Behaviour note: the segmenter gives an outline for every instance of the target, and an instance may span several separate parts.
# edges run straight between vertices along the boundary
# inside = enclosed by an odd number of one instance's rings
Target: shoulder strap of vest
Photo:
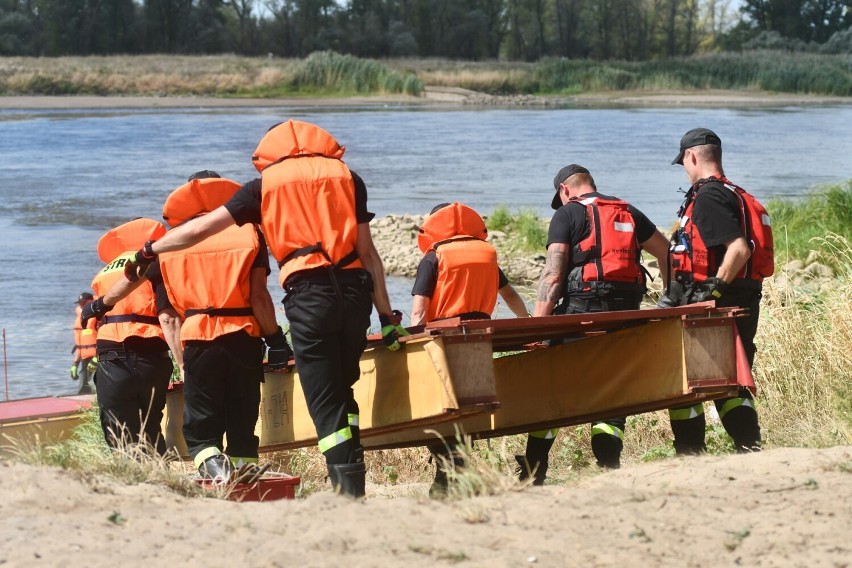
[[[152,316],[133,314],[125,314],[123,315],[106,315],[101,319],[102,324],[133,323],[141,323],[160,326],[160,321],[156,316]]]
[[[237,308],[219,308],[207,307],[209,308],[195,309],[187,309],[183,317],[188,318],[197,315],[224,316],[249,316],[253,315],[253,311],[251,307]]]

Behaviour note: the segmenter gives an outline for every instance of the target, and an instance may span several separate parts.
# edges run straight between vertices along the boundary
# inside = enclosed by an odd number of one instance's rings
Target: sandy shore
[[[537,107],[766,107],[844,105],[852,104],[852,97],[835,97],[736,91],[656,92],[651,93],[631,91],[589,94],[570,97],[544,97],[528,95],[497,97],[458,88],[427,87],[423,97],[401,95],[391,96],[347,97],[237,98],[199,97],[112,96],[0,96],[0,109],[35,110],[68,109],[211,108],[268,107],[323,108],[346,107],[381,107],[405,105]]]
[[[670,459],[598,475],[567,486],[532,487],[498,495],[445,503],[425,499],[426,486],[368,486],[368,500],[357,504],[324,491],[299,500],[241,504],[211,499],[187,499],[158,486],[143,484],[130,486],[61,469],[28,466],[0,461],[0,542],[0,564],[7,566],[152,566],[166,563],[203,567],[228,565],[387,567],[406,566],[577,567],[620,566],[849,566],[852,552],[852,446],[819,450],[783,448],[756,454]]]

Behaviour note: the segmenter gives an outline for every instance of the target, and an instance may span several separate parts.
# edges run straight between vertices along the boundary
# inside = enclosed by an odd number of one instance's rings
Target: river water
[[[501,205],[513,210],[528,209],[548,217],[553,177],[561,166],[574,162],[589,167],[602,191],[630,200],[660,226],[671,226],[681,197],[677,190],[688,185],[682,167],[670,165],[683,132],[698,125],[714,129],[724,141],[726,175],[761,198],[799,195],[817,184],[843,182],[852,177],[852,106],[762,108],[584,109],[509,110],[387,106],[383,108],[328,109],[278,108],[147,110],[0,110],[0,325],[5,337],[3,371],[10,399],[73,392],[75,385],[68,377],[73,341],[73,302],[100,267],[95,244],[104,231],[139,215],[159,219],[164,198],[192,172],[209,168],[241,182],[257,176],[249,157],[269,125],[290,118],[311,121],[329,130],[347,149],[344,161],[364,178],[368,186],[370,210],[378,214],[427,212],[437,203],[454,200],[465,202],[485,215]],[[409,311],[411,281],[401,278],[388,280],[393,306]],[[283,295],[272,277],[269,286],[277,303]]]

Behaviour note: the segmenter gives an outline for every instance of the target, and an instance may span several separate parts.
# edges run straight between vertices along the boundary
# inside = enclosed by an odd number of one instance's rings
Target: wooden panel
[[[715,320],[698,320],[685,322],[683,339],[685,363],[687,370],[687,379],[697,384],[712,383],[721,380],[736,379],[737,375],[735,344],[735,337],[733,332],[734,320],[730,318]]]

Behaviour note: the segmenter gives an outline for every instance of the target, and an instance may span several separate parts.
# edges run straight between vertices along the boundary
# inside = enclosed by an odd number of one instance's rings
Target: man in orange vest
[[[169,302],[157,271],[151,270],[150,285],[138,287],[122,301],[114,301],[112,312],[101,320],[97,342],[98,359],[97,396],[102,430],[107,444],[113,448],[140,443],[163,456],[167,449],[161,426],[167,391],[174,366],[168,352],[172,350],[180,362],[180,349],[176,342],[177,315]],[[94,306],[103,304],[103,297],[117,280],[123,279],[124,267],[140,244],[165,233],[164,224],[153,220],[140,218],[123,224],[105,233],[98,241],[98,255],[106,264],[93,279],[92,286],[99,298],[85,305],[80,318],[96,322],[88,317]]]
[[[679,152],[671,165],[682,165],[692,185],[678,215],[680,224],[673,234],[671,248],[672,278],[660,307],[715,300],[717,306],[738,306],[747,309],[747,316],[736,318],[737,328],[751,367],[756,351],[754,340],[758,324],[763,279],[774,272],[774,254],[771,224],[764,208],[745,191],[726,178],[722,166],[722,145],[719,136],[706,128],[696,128],[686,133],[681,139]],[[723,426],[731,437],[738,452],[760,451],[761,434],[752,394],[744,387],[737,397],[714,401]],[[683,455],[702,453],[705,448],[705,419],[703,403],[669,410],[676,454]]]
[[[623,200],[599,193],[589,170],[577,164],[571,164],[559,170],[553,182],[555,193],[551,205],[555,211],[549,227],[546,262],[541,277],[534,313],[536,317],[557,314],[590,313],[639,309],[645,290],[644,270],[641,264],[641,250],[646,250],[656,257],[664,281],[666,277],[668,241],[642,212]],[[600,467],[614,469],[619,467],[626,417],[592,422],[592,450]],[[515,456],[520,466],[522,479],[533,476],[535,486],[545,482],[549,456],[558,428],[529,433],[525,456]]]
[[[107,308],[154,273],[159,273],[170,302],[183,319],[179,332],[180,342],[183,346],[185,405],[183,431],[189,453],[202,477],[224,482],[231,481],[236,470],[245,466],[257,473],[259,439],[254,433],[258,418],[263,367],[264,338],[270,349],[269,359],[275,370],[285,368],[290,354],[282,329],[277,323],[271,297],[265,284],[270,271],[268,253],[263,235],[255,224],[247,224],[241,227],[234,226],[185,250],[165,253],[133,282],[123,279],[106,293],[97,312]],[[189,180],[170,194],[163,207],[163,217],[173,228],[195,217],[203,216],[230,199],[241,185],[208,170],[191,175]],[[205,277],[204,272],[214,270],[216,278]],[[229,445],[224,448],[223,437]]]
[[[497,253],[493,246],[485,240],[487,233],[484,221],[471,207],[458,203],[444,203],[434,207],[420,229],[418,244],[424,255],[418,266],[412,293],[413,299],[411,324],[415,326],[442,319],[457,317],[462,320],[489,319],[496,306],[498,293],[517,317],[529,317],[526,306],[497,264]],[[464,457],[457,449],[459,440],[443,440],[427,446],[436,464],[436,473],[429,496],[440,497],[446,494],[448,487],[447,467],[464,467]]]
[[[280,269],[279,280],[286,293],[284,303],[301,383],[335,492],[357,497],[365,494],[364,450],[360,443],[359,411],[352,387],[360,376],[360,358],[366,346],[372,304],[378,309],[384,344],[392,351],[400,349],[399,336],[407,333],[400,324],[401,313],[392,309],[387,294],[383,265],[372,241],[369,224],[374,215],[367,210],[367,191],[363,180],[341,161],[345,150],[327,131],[307,122],[291,120],[270,127],[251,158],[261,177],[244,184],[231,200],[203,217],[183,224],[156,242],[148,243],[135,255],[139,273],[161,253],[185,249],[236,224],[259,223]]]
[[[74,327],[75,345],[72,351],[73,355],[73,360],[70,370],[71,380],[80,380],[79,394],[87,394],[92,392],[90,384],[90,375],[94,374],[97,358],[96,342],[97,336],[96,322],[90,321],[84,329],[81,324],[80,315],[83,307],[94,299],[90,292],[82,292],[75,303],[75,322]]]

